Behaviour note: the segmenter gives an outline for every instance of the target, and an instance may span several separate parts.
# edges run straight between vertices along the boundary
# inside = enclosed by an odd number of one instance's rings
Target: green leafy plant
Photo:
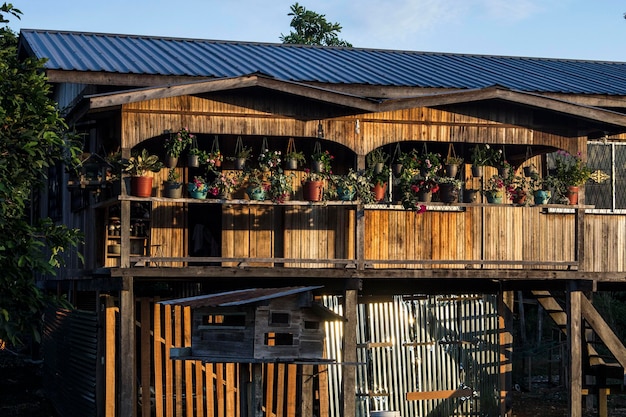
[[[383,164],[389,159],[389,155],[381,148],[378,148],[368,154],[366,158],[368,166],[373,166],[376,164],[383,163]]]
[[[298,164],[299,165],[303,165],[306,161],[306,159],[303,152],[301,151],[292,151],[294,152],[290,152],[285,155],[285,160],[295,160]]]
[[[448,156],[445,161],[445,164],[450,165],[461,165],[464,161],[465,160],[461,157],[455,156]]]
[[[178,183],[179,181],[180,175],[175,168],[170,168],[168,171],[167,181],[171,183]]]
[[[564,186],[578,186],[582,185],[591,177],[592,171],[581,158],[580,153],[578,155],[574,155],[562,150],[556,152],[555,162],[556,166],[554,177]]]
[[[230,158],[233,159],[243,159],[247,160],[251,157],[252,153],[252,149],[249,147],[242,146],[236,153],[234,158]]]
[[[154,172],[159,172],[165,166],[160,161],[157,155],[151,155],[145,148],[142,151],[129,158],[124,164],[124,171],[133,176],[145,176],[149,171]]]
[[[268,150],[269,149],[265,149],[259,154],[258,159],[259,167],[263,170],[274,170],[280,167],[282,154],[281,155],[281,151],[276,150],[272,151]]]
[[[471,157],[473,166],[497,166],[502,158],[502,151],[494,149],[488,144],[479,144],[473,147]]]
[[[269,184],[268,193],[271,200],[276,203],[284,203],[294,191],[293,184],[295,177],[294,173],[286,174],[279,168],[277,171],[272,173],[269,177]]]
[[[332,186],[329,190],[329,198],[337,198],[340,190],[343,192],[348,192],[357,199],[366,204],[373,203],[374,201],[372,190],[373,185],[370,178],[365,171],[356,171],[353,169],[349,169],[348,173],[344,175],[331,175],[329,179]]]
[[[334,156],[330,154],[331,153],[327,150],[324,151],[316,152],[311,155],[312,161],[316,162],[320,162],[322,165],[322,171],[326,173],[331,173],[331,164],[334,159]]]

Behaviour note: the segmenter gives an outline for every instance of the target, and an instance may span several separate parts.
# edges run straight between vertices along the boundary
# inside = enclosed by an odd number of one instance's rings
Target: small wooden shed
[[[313,300],[313,291],[323,287],[317,286],[304,287],[262,288],[245,289],[207,295],[163,301],[163,305],[176,305],[191,308],[192,320],[191,347],[174,347],[169,355],[174,359],[191,359],[195,360],[243,363],[270,362],[291,362],[296,360],[319,361],[324,359],[324,321],[344,320],[342,316],[335,313]]]

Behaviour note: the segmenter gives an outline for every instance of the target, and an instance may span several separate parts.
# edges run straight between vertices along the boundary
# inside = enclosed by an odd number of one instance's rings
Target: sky
[[[314,12],[325,15],[327,20],[342,26],[339,37],[360,48],[387,49],[433,52],[595,60],[626,62],[626,49],[622,43],[626,38],[626,2],[614,0],[299,0],[299,4]],[[21,21],[12,17],[9,25],[16,33],[22,28],[79,31],[222,40],[280,43],[280,35],[290,33],[290,7],[296,0],[89,0],[8,0],[22,12]]]

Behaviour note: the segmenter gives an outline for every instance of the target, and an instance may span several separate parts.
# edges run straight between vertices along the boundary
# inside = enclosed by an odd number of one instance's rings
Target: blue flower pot
[[[354,200],[356,193],[356,189],[337,187],[337,192],[339,200],[344,201],[350,201]]]
[[[263,187],[257,186],[251,186],[246,189],[246,192],[250,200],[263,201],[265,200],[266,193]]]

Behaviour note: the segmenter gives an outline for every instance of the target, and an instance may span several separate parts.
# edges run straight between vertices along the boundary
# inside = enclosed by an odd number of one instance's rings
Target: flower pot
[[[446,203],[451,203],[458,202],[458,198],[459,194],[458,192],[458,188],[452,184],[443,183],[439,185],[439,198],[441,202]]]
[[[177,166],[179,157],[176,157],[168,155],[166,158],[165,164],[167,168],[173,168]]]
[[[308,181],[303,184],[303,199],[309,201],[321,201],[323,196],[323,181]]]
[[[432,200],[432,193],[431,191],[421,190],[417,192],[417,200],[421,202],[431,202]]]
[[[322,173],[323,171],[323,163],[320,161],[313,161],[312,164],[312,170],[313,172]]]
[[[579,187],[577,186],[568,186],[567,189],[566,196],[569,201],[569,205],[578,205]]]
[[[445,172],[447,177],[450,177],[455,178],[458,172],[458,165],[456,164],[446,164],[444,168]]]
[[[199,156],[197,155],[188,155],[188,166],[191,167],[195,168],[199,167]]]
[[[206,199],[207,195],[207,191],[189,191],[189,196],[194,199]]]
[[[181,198],[182,196],[182,184],[183,183],[166,181],[162,184],[164,185],[163,192],[164,197],[169,198]]]
[[[337,189],[338,199],[342,201],[350,201],[354,200],[356,194],[356,190],[352,188],[348,188],[338,187]]]
[[[107,252],[111,254],[120,254],[121,252],[121,245],[116,243],[117,244],[111,244],[107,245]]]
[[[532,166],[527,166],[523,168],[524,174],[526,177],[530,177],[534,175],[538,175],[538,171],[537,171],[536,167]]]
[[[261,186],[256,185],[252,185],[248,187],[247,186],[246,193],[250,200],[260,201],[264,201],[266,196],[266,192],[264,188]]]
[[[478,193],[479,191],[475,189],[465,189],[463,192],[463,202],[466,203],[476,203],[478,198]]]
[[[382,184],[378,183],[372,188],[372,189],[374,196],[375,201],[379,202],[384,200],[386,195],[387,187],[387,183]]]
[[[235,161],[235,169],[239,170],[243,170],[245,168],[246,158],[236,158]]]
[[[293,158],[291,159],[286,160],[286,169],[291,170],[297,170],[298,168],[298,160]]]
[[[397,163],[392,165],[392,171],[394,176],[400,176],[400,173],[401,175],[403,165],[399,163]]]
[[[139,197],[151,197],[152,193],[152,188],[153,178],[148,176],[137,176],[131,178],[131,195]]]
[[[526,192],[523,190],[514,190],[511,197],[513,204],[516,204],[521,205],[525,204],[527,197]]]
[[[506,178],[509,176],[510,172],[510,168],[508,167],[499,167],[497,168],[498,172],[498,175],[504,178]]]
[[[489,204],[502,204],[503,202],[504,192],[505,191],[502,190],[498,191],[489,191],[485,192],[485,195]]]
[[[384,167],[384,163],[380,162],[374,164],[374,172],[375,174],[379,174],[382,173]]]
[[[471,169],[472,175],[473,177],[478,178],[483,176],[483,172],[484,168],[485,167],[481,166],[472,165]]]
[[[537,205],[547,204],[548,201],[551,195],[550,191],[546,190],[536,190],[534,193],[534,203]]]

